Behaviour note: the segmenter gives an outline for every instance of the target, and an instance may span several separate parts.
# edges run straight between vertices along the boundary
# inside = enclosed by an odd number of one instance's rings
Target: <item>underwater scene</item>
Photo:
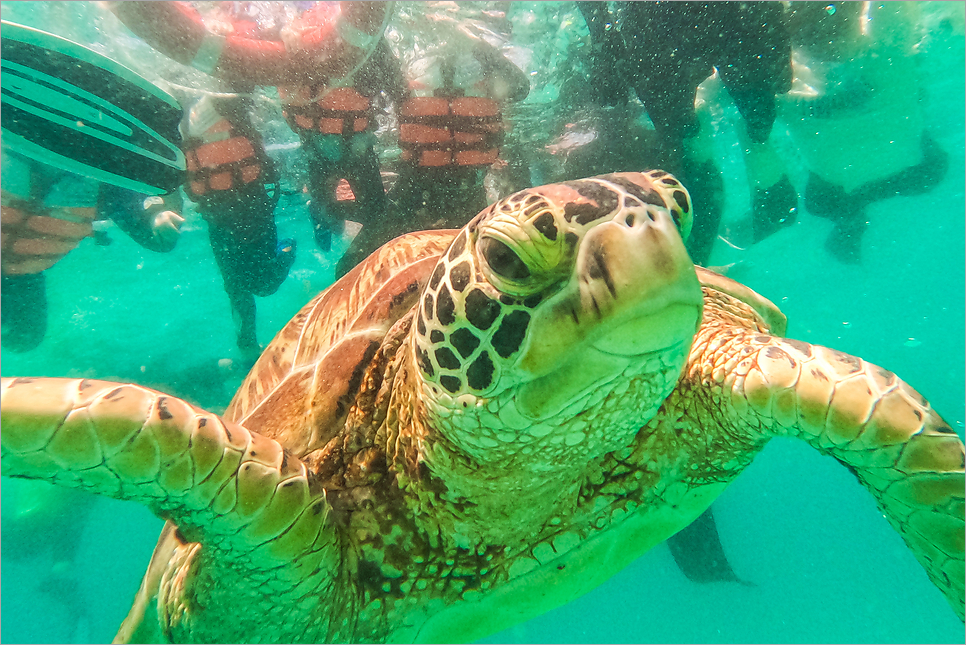
[[[3,25],[3,293],[2,376],[90,379],[139,384],[222,415],[265,347],[304,306],[389,240],[410,231],[463,228],[478,212],[520,190],[617,172],[669,171],[689,190],[689,207],[665,209],[685,233],[691,261],[751,288],[787,316],[787,338],[833,348],[890,370],[921,394],[961,439],[966,428],[966,79],[966,5],[952,2],[412,2],[376,3],[257,2],[1,2]],[[964,624],[852,469],[791,436],[776,436],[712,503],[713,521],[694,542],[661,542],[611,576],[581,571],[604,582],[568,603],[483,637],[481,642],[798,642],[963,643]],[[41,481],[68,480],[52,470],[40,479],[2,478],[0,642],[110,642],[131,608],[164,524],[147,507]],[[173,110],[171,118],[147,115],[143,149],[78,135],[64,83],[52,82],[31,109],[21,102],[24,42],[81,57],[111,84],[124,67],[135,72],[124,96],[108,88],[97,101],[136,113],[138,100]],[[327,73],[315,79],[279,54],[297,31],[302,44],[322,35],[344,47]],[[50,106],[48,137],[20,131],[11,114]],[[342,366],[331,388],[361,384],[359,375]],[[344,22],[367,7],[371,34]],[[534,582],[527,595],[545,595],[549,579]],[[479,640],[480,631],[466,618],[466,640]],[[764,318],[772,305],[748,302]],[[457,367],[470,386],[478,372]]]

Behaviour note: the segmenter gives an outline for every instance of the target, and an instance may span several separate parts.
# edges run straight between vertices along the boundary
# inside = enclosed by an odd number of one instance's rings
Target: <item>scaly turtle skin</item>
[[[843,463],[873,494],[882,510],[962,618],[964,583],[964,445],[922,397],[892,373],[846,354],[781,337],[785,318],[768,301],[733,281],[692,266],[681,240],[690,225],[690,198],[673,177],[659,171],[611,175],[526,190],[490,206],[462,230],[407,234],[384,247],[301,310],[265,351],[222,418],[143,387],[94,381],[16,378],[2,380],[2,474],[44,479],[142,503],[169,521],[119,639],[141,641],[453,641],[479,638],[565,603],[592,588],[699,516],[773,436],[797,437]]]

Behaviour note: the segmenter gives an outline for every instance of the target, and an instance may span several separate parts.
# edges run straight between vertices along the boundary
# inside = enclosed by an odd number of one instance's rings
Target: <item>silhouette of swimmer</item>
[[[678,567],[689,580],[698,583],[725,582],[735,582],[748,586],[755,586],[753,582],[746,581],[738,577],[727,558],[720,540],[713,514],[710,507],[692,523],[666,541]]]
[[[804,207],[812,214],[835,222],[824,247],[838,260],[852,265],[861,261],[861,239],[868,226],[867,208],[875,202],[894,197],[918,196],[937,187],[948,171],[948,155],[928,133],[921,103],[916,60],[922,35],[922,18],[917,3],[884,3],[842,2],[832,3],[792,2],[787,20],[793,44],[793,89],[783,98],[783,119],[809,171],[804,193]]]
[[[848,192],[843,186],[827,181],[814,172],[810,173],[805,192],[805,206],[814,215],[832,220],[835,224],[825,243],[828,252],[844,263],[855,264],[861,260],[861,237],[869,225],[865,209],[874,202],[894,197],[906,197],[919,195],[934,189],[942,180],[948,171],[948,155],[928,134],[923,133],[921,144],[922,160],[917,164],[886,177],[867,182]]]
[[[88,642],[89,619],[87,609],[80,592],[80,583],[74,572],[78,550],[84,528],[97,500],[95,496],[79,490],[63,488],[41,481],[16,480],[4,482],[5,498],[2,507],[2,549],[5,560],[28,561],[37,568],[34,589],[50,597],[64,608],[73,642]]]

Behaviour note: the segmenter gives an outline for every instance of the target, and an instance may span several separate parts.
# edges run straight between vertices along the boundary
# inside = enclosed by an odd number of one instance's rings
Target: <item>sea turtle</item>
[[[959,438],[920,395],[893,374],[847,354],[784,338],[785,318],[774,305],[741,284],[692,265],[682,243],[692,223],[688,193],[671,175],[656,172],[614,174],[524,190],[486,208],[461,230],[414,233],[395,239],[305,306],[268,346],[221,419],[171,396],[137,386],[86,380],[13,378],[2,380],[2,474],[43,479],[144,503],[168,522],[119,639],[141,641],[458,641],[475,639],[550,609],[586,592],[698,517],[774,435],[796,437],[843,463],[873,494],[880,507],[962,619],[964,578],[964,447]]]

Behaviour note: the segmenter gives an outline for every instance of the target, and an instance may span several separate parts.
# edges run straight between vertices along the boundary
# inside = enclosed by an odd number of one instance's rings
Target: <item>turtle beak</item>
[[[664,211],[624,209],[616,218],[589,231],[579,250],[575,270],[577,274],[582,308],[601,322],[591,334],[593,346],[603,352],[618,355],[637,355],[659,350],[691,338],[699,325],[703,303],[702,293],[693,266],[674,223]]]
[[[613,218],[588,231],[580,245],[569,286],[556,295],[544,312],[534,317],[534,324],[547,324],[547,333],[532,332],[541,342],[531,344],[518,366],[533,376],[547,374],[574,355],[575,349],[589,344],[601,352],[617,356],[635,356],[690,341],[700,322],[703,303],[702,294],[693,266],[674,223],[666,210],[649,206],[636,209],[624,208]]]
[[[671,217],[667,210],[652,205],[623,209],[613,218],[588,231],[580,244],[570,283],[532,318],[531,337],[540,341],[530,343],[516,367],[529,382],[519,390],[516,400],[517,409],[530,419],[548,419],[585,393],[608,387],[628,372],[651,369],[641,367],[654,362],[662,367],[652,377],[662,384],[655,391],[673,387],[701,319],[703,296],[695,271]]]

